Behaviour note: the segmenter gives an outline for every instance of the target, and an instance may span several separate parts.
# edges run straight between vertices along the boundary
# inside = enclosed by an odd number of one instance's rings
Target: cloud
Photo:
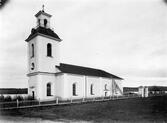
[[[45,2],[45,8],[46,12],[51,13],[53,16],[51,20],[51,25],[55,31],[63,40],[61,43],[61,56],[62,62],[98,68],[104,69],[116,75],[132,77],[143,77],[147,78],[158,77],[166,78],[166,71],[167,67],[165,62],[166,56],[165,46],[167,37],[167,22],[165,18],[167,15],[167,7],[162,6],[161,1],[155,0],[150,1],[150,0],[110,0],[112,1],[104,0],[93,1],[87,0],[74,0],[70,1],[66,0],[60,0],[56,1],[53,0]],[[34,16],[41,8],[43,2],[37,1],[33,2],[32,0],[28,1],[14,0],[1,12],[3,24],[1,25],[0,46],[0,66],[2,71],[5,70],[3,81],[8,81],[12,80],[17,81],[17,77],[22,77],[24,72],[26,74],[27,58],[26,43],[24,41],[30,33],[31,28],[35,26],[36,22],[36,18]],[[8,78],[11,74],[14,78]],[[18,68],[13,66],[20,66]]]
[[[166,46],[167,44],[164,46],[159,48],[151,53],[150,55],[152,56],[156,56],[160,57],[161,56],[165,58],[167,58],[167,50],[165,46]]]

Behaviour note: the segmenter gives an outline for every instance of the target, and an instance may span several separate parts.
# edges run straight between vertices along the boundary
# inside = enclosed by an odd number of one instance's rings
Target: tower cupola
[[[50,24],[50,20],[52,16],[52,15],[49,14],[44,11],[44,6],[43,4],[42,10],[41,10],[36,14],[35,15],[35,16],[37,20],[37,26],[34,28],[32,28],[31,33],[27,39],[24,41],[28,42],[32,39],[38,35],[43,36],[48,38],[53,39],[57,41],[61,41],[61,39],[59,37],[54,31],[51,27]]]
[[[44,11],[44,4],[42,7],[42,11],[41,9],[35,16],[37,19],[37,27],[42,26],[40,27],[50,28],[50,18],[53,16],[49,14]]]

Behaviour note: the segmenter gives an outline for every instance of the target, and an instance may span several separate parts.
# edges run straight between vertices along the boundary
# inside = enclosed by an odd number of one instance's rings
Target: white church
[[[57,98],[62,100],[71,99],[87,98],[100,97],[110,96],[121,95],[123,94],[122,81],[123,79],[119,77],[102,70],[80,66],[73,65],[69,64],[60,63],[59,46],[62,40],[59,37],[51,28],[50,23],[51,15],[47,13],[43,10],[40,10],[35,16],[37,20],[37,27],[32,29],[31,33],[25,41],[28,43],[28,75],[27,73],[28,79],[28,94],[32,96],[37,99],[44,100],[53,100]]]

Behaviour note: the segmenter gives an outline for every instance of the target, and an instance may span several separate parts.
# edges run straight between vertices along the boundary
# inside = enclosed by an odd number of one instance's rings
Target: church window
[[[76,83],[73,83],[72,88],[72,90],[73,96],[77,96],[76,89],[76,85],[77,87]]]
[[[44,19],[44,27],[46,27],[47,23],[47,19]]]
[[[31,57],[34,57],[34,44],[31,45],[32,50]]]
[[[104,85],[105,90],[107,90],[107,84]]]
[[[105,92],[105,98],[107,96],[107,92]]]
[[[51,83],[48,83],[47,86],[47,96],[51,96]]]
[[[93,93],[94,89],[94,85],[92,84],[91,83],[90,90],[90,94],[93,95],[94,95],[94,91]]]
[[[31,63],[31,70],[34,70],[35,66],[34,63]]]
[[[38,19],[38,26],[40,26],[40,19]]]
[[[52,46],[49,42],[47,45],[47,56],[52,57]]]
[[[32,92],[32,98],[34,99],[35,98],[35,94],[33,90]]]

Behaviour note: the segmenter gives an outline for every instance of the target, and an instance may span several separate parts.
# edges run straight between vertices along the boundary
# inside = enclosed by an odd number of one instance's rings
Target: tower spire
[[[42,12],[44,12],[44,7],[45,7],[43,3],[42,8]]]

